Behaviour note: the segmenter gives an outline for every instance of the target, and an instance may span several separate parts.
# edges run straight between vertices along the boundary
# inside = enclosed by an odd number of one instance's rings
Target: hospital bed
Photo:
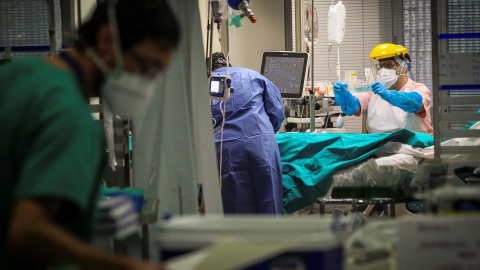
[[[340,184],[338,180],[342,175],[349,171],[366,172],[365,164],[373,162],[379,166],[391,166],[395,169],[403,169],[410,170],[417,167],[418,163],[426,159],[434,159],[433,136],[427,134],[412,132],[408,130],[400,130],[395,132],[383,134],[331,133],[281,133],[277,134],[277,140],[279,145],[283,168],[284,206],[284,214],[290,214],[316,203],[319,198],[330,196],[332,189]],[[480,154],[443,156],[449,163],[456,164],[449,169],[449,174],[454,169],[465,165],[466,160],[473,160],[469,163],[479,165]],[[442,142],[445,146],[472,145],[480,145],[480,139],[456,138]],[[359,175],[351,175],[351,181],[356,181]],[[471,129],[480,129],[480,124],[476,123]],[[370,170],[372,174],[376,174],[375,170]]]

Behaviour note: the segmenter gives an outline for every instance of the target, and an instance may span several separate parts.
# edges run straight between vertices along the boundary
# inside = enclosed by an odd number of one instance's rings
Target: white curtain
[[[134,153],[133,157],[134,179],[134,186],[146,189],[146,197],[154,197],[160,199],[159,208],[159,219],[166,214],[187,214],[198,213],[198,204],[197,200],[198,186],[202,182],[206,213],[223,213],[219,186],[210,109],[201,27],[198,7],[197,3],[193,4],[189,1],[170,0],[170,4],[181,24],[181,43],[173,58],[164,78],[160,81],[153,97],[152,105],[148,108],[146,116],[142,119],[133,119],[134,127]]]

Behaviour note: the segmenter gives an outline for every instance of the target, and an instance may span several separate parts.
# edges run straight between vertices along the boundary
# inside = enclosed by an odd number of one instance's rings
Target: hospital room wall
[[[207,35],[207,24],[208,10],[209,0],[198,0],[199,11],[200,15],[202,33],[204,50],[206,53]],[[218,41],[219,37],[218,32],[214,30],[213,37],[213,43],[212,52],[216,52],[221,51],[220,44]]]
[[[252,23],[245,18],[242,21],[243,26],[237,29],[233,27],[229,27],[229,37],[230,59],[233,66],[245,67],[260,72],[262,57],[264,51],[278,51],[285,50],[284,12],[284,5],[283,1],[275,0],[251,0],[250,6],[257,18],[257,23]],[[206,32],[208,5],[208,0],[199,0],[199,4],[203,35],[204,47],[207,41]],[[217,31],[214,31],[213,52],[220,51]],[[234,11],[235,14],[240,14],[240,11]]]
[[[239,66],[249,68],[259,72],[261,64],[262,56],[264,51],[279,51],[285,49],[284,12],[284,8],[283,1],[275,0],[252,0],[250,6],[257,18],[257,22],[253,24],[245,18],[242,21],[243,26],[237,29],[229,28],[230,43],[230,57],[233,66]],[[203,43],[204,51],[207,41],[207,24],[208,0],[198,0],[198,4],[200,13],[202,28]],[[97,0],[81,0],[81,18],[82,22],[88,19],[92,11],[96,6]],[[212,52],[221,51],[218,32],[215,29],[213,37],[213,43]],[[75,11],[75,24],[78,25],[77,11]],[[234,13],[240,14],[239,10]]]
[[[246,19],[242,20],[243,26],[237,29],[230,27],[230,58],[233,66],[239,66],[249,68],[254,70],[260,73],[262,59],[264,51],[281,51],[285,50],[284,10],[284,5],[283,1],[275,0],[251,0],[250,6],[257,18],[257,22],[253,24]]]

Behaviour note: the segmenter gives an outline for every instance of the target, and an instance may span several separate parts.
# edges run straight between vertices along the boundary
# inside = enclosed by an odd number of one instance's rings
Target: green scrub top
[[[97,199],[106,156],[103,128],[93,118],[77,81],[71,73],[53,66],[38,58],[30,58],[16,61],[0,68],[0,117],[2,124],[0,131],[0,222],[0,269],[13,269],[24,266],[16,265],[8,258],[6,243],[7,230],[13,204],[17,200],[28,198],[54,198],[67,202],[59,215],[59,224],[68,231],[85,241],[89,241],[92,235]]]

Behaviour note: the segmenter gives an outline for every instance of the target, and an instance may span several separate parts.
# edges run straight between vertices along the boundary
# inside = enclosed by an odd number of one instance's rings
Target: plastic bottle
[[[344,121],[341,114],[340,114],[338,118],[337,119],[337,128],[342,128],[344,123]]]

